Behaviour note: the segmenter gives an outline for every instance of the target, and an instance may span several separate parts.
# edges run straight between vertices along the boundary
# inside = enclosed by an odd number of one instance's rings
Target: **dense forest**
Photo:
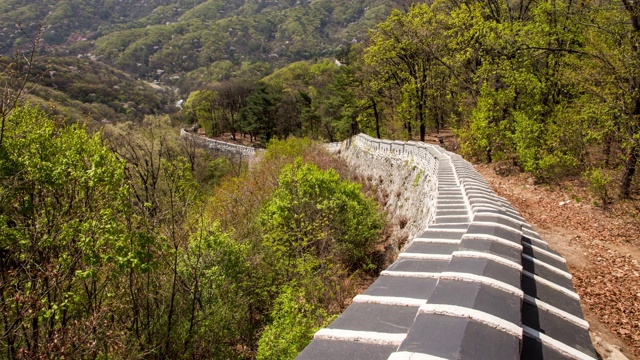
[[[567,176],[585,176],[604,207],[615,197],[626,199],[637,191],[636,170],[640,148],[640,5],[622,0],[593,2],[553,1],[503,3],[439,1],[429,5],[415,5],[407,12],[396,11],[372,33],[370,45],[364,50],[364,74],[371,73],[366,87],[372,99],[384,99],[391,114],[388,118],[401,120],[408,138],[417,129],[422,140],[426,130],[438,130],[445,126],[451,126],[458,135],[462,154],[471,159],[488,162],[506,160],[534,175],[540,181],[552,182]]]
[[[362,131],[376,137],[421,140],[445,130],[455,133],[459,153],[476,162],[501,162],[532,175],[540,184],[575,178],[588,184],[600,206],[636,197],[640,191],[637,170],[640,153],[640,4],[626,0],[578,1],[569,0],[477,1],[440,0],[424,3],[398,0],[230,1],[94,1],[0,0],[1,101],[0,117],[0,358],[292,358],[306,345],[315,330],[338,314],[362,282],[375,275],[381,266],[380,239],[385,227],[384,216],[342,163],[325,152],[318,142],[342,140]],[[253,165],[209,153],[177,135],[180,127],[199,129],[213,138],[224,134],[267,149],[262,159]]]
[[[57,57],[69,43],[53,49],[45,25],[34,32],[20,24],[15,30],[22,42],[12,45],[15,53],[3,57],[0,145],[0,162],[2,207],[0,225],[0,309],[0,353],[2,358],[292,358],[307,344],[315,330],[338,314],[361,283],[379,271],[385,256],[377,248],[385,221],[377,205],[362,193],[348,169],[309,139],[269,140],[261,126],[253,132],[267,148],[262,161],[249,167],[245,162],[208,153],[190,141],[178,138],[178,130],[202,111],[190,108],[176,113],[176,89],[153,77],[146,80],[90,56]],[[282,98],[270,86],[247,79],[234,79],[227,100],[234,112],[241,105],[243,124],[265,114],[264,101]],[[211,88],[221,93],[225,85],[210,84],[200,90],[204,95]],[[282,127],[272,133],[281,138]]]
[[[1,358],[292,358],[306,345],[316,328],[330,320],[352,296],[357,282],[378,270],[376,247],[384,221],[375,203],[361,193],[360,186],[345,179],[345,167],[309,140],[272,141],[261,162],[248,171],[224,158],[213,158],[186,140],[178,140],[168,117],[148,117],[142,124],[123,123],[106,127],[103,132],[90,136],[82,126],[58,124],[38,109],[24,107],[15,109],[6,120],[0,156],[1,191],[0,252]],[[332,168],[343,169],[342,175]]]
[[[388,15],[393,2],[389,0],[317,0],[313,1],[217,0],[170,1],[166,0],[140,1],[85,1],[77,0],[55,1],[23,1],[1,0],[0,5],[0,23],[9,25],[19,22],[27,33],[33,36],[42,28],[43,45],[58,55],[85,56],[99,59],[146,80],[159,79],[167,83],[184,85],[186,75],[187,83],[216,81],[239,75],[258,78],[281,66],[297,60],[331,56],[339,48],[353,42],[361,42],[367,38],[367,32]],[[19,29],[7,25],[0,34],[0,53],[8,53],[25,41]]]
[[[170,113],[175,111],[175,96],[170,89],[143,82],[134,78],[130,75],[103,64],[93,62],[89,60],[70,58],[53,58],[46,59],[46,63],[35,63],[32,72],[32,85],[26,95],[26,99],[29,103],[37,105],[51,115],[64,118],[71,122],[111,122],[127,120],[142,120],[145,115],[156,115]]]

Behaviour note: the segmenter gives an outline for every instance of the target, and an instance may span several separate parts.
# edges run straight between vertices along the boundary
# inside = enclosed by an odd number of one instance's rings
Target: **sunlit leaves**
[[[437,2],[432,5],[414,4],[406,14],[395,9],[386,21],[378,25],[376,30],[371,35],[371,44],[365,52],[365,63],[378,71],[378,77],[370,83],[374,89],[392,88],[399,103],[398,111],[404,122],[408,137],[412,136],[411,127],[420,127],[420,139],[424,140],[427,128],[438,131],[443,127],[445,117],[449,117],[453,109],[453,101],[451,89],[455,75],[452,63],[454,55],[448,46],[447,17],[438,6],[442,5]]]
[[[33,355],[52,352],[62,355],[69,350],[49,348],[51,340],[59,336],[70,336],[80,329],[73,324],[92,316],[102,316],[97,301],[104,298],[104,292],[119,275],[130,270],[145,271],[154,261],[145,238],[130,231],[126,224],[134,220],[129,201],[129,190],[124,178],[124,164],[103,145],[98,135],[89,137],[83,128],[78,126],[60,127],[35,108],[22,108],[12,114],[8,122],[7,135],[0,154],[0,176],[2,203],[0,229],[2,259],[0,263],[3,277],[2,298],[15,305],[12,311],[2,313],[6,324],[14,322],[21,327],[3,329],[12,342],[10,347],[2,347],[3,353],[10,354],[27,349]],[[84,335],[95,340],[97,333],[90,332]]]
[[[285,166],[279,175],[279,185],[271,199],[265,206],[261,215],[261,222],[264,229],[264,242],[282,256],[293,258],[309,254],[322,259],[332,258],[341,260],[346,267],[369,265],[368,255],[377,239],[378,232],[381,228],[381,221],[371,200],[364,198],[358,185],[341,181],[339,175],[333,170],[323,171],[314,166],[298,161],[294,164]]]

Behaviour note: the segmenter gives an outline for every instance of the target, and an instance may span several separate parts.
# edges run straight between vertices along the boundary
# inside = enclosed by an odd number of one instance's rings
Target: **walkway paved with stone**
[[[395,360],[413,359],[597,359],[588,332],[589,324],[585,321],[564,259],[550,248],[506,200],[496,195],[471,165],[459,156],[434,145],[380,141],[359,134],[359,146],[366,144],[366,151],[380,157],[380,153],[391,152],[434,157],[437,161],[438,194],[434,224],[425,224],[426,230],[412,242],[364,293],[355,297],[351,306],[326,328],[317,331],[312,342],[297,358],[302,360],[331,359]]]

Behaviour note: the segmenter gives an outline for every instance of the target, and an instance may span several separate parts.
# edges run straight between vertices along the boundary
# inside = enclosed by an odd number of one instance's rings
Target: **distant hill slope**
[[[157,11],[166,17],[167,12],[162,10],[164,6],[175,4],[174,0],[44,0],[0,0],[0,24],[4,24],[0,31],[0,52],[5,54],[22,41],[22,37],[15,26],[19,21],[28,33],[35,34],[40,23],[45,28],[44,39],[48,45],[58,45],[73,41],[97,31],[105,31],[127,25],[141,18],[148,18],[152,22]],[[178,1],[176,5],[185,9],[200,2],[196,1]]]
[[[186,72],[191,79],[205,78],[215,80],[240,73],[261,77],[274,68],[299,60],[333,55],[348,43],[361,41],[367,37],[368,31],[387,16],[393,6],[394,0],[190,0],[179,1],[157,0],[131,1],[95,0],[91,1],[71,0],[62,1],[40,0],[0,0],[0,23],[7,24],[0,31],[0,53],[7,53],[24,39],[14,24],[19,21],[28,32],[34,34],[40,22],[44,28],[43,39],[48,46],[65,55],[91,54],[108,63],[142,78],[160,80],[172,84],[179,83]]]
[[[31,77],[24,100],[37,105],[51,115],[61,116],[67,121],[98,121],[139,120],[148,114],[161,114],[174,112],[174,92],[169,89],[145,82],[112,67],[95,61],[66,57],[53,57],[37,61]],[[0,70],[7,65],[8,59],[0,59]]]

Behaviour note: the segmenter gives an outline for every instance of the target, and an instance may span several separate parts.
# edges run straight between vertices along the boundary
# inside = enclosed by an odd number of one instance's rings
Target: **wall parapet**
[[[296,358],[301,360],[358,358],[372,360],[438,359],[593,359],[597,357],[589,336],[589,324],[585,321],[564,258],[550,248],[507,200],[497,195],[479,173],[463,158],[436,145],[374,139],[365,135],[358,135],[344,142],[340,148],[345,149],[353,146],[370,155],[371,161],[404,163],[410,161],[432,177],[436,185],[420,188],[426,191],[419,198],[429,207],[420,234],[415,236],[393,264],[386,269],[364,293],[355,297],[352,304],[332,323],[315,334],[314,339]]]
[[[437,180],[435,174],[437,170],[438,162],[422,143],[410,144],[375,139],[361,133],[350,140],[343,142],[340,146],[332,145],[334,152],[340,150],[340,154],[354,170],[369,179],[375,178],[376,187],[384,187],[385,191],[379,191],[379,197],[384,198],[384,210],[390,214],[388,220],[392,224],[400,222],[401,226],[395,225],[393,245],[401,247],[405,239],[411,239],[420,234],[424,229],[425,225],[433,222],[435,218],[435,208]]]
[[[244,146],[216,140],[196,135],[190,132],[185,129],[180,129],[180,137],[184,138],[188,138],[194,141],[198,145],[200,146],[218,150],[231,152],[235,153],[239,153],[245,155],[255,155],[257,149],[250,147]]]

